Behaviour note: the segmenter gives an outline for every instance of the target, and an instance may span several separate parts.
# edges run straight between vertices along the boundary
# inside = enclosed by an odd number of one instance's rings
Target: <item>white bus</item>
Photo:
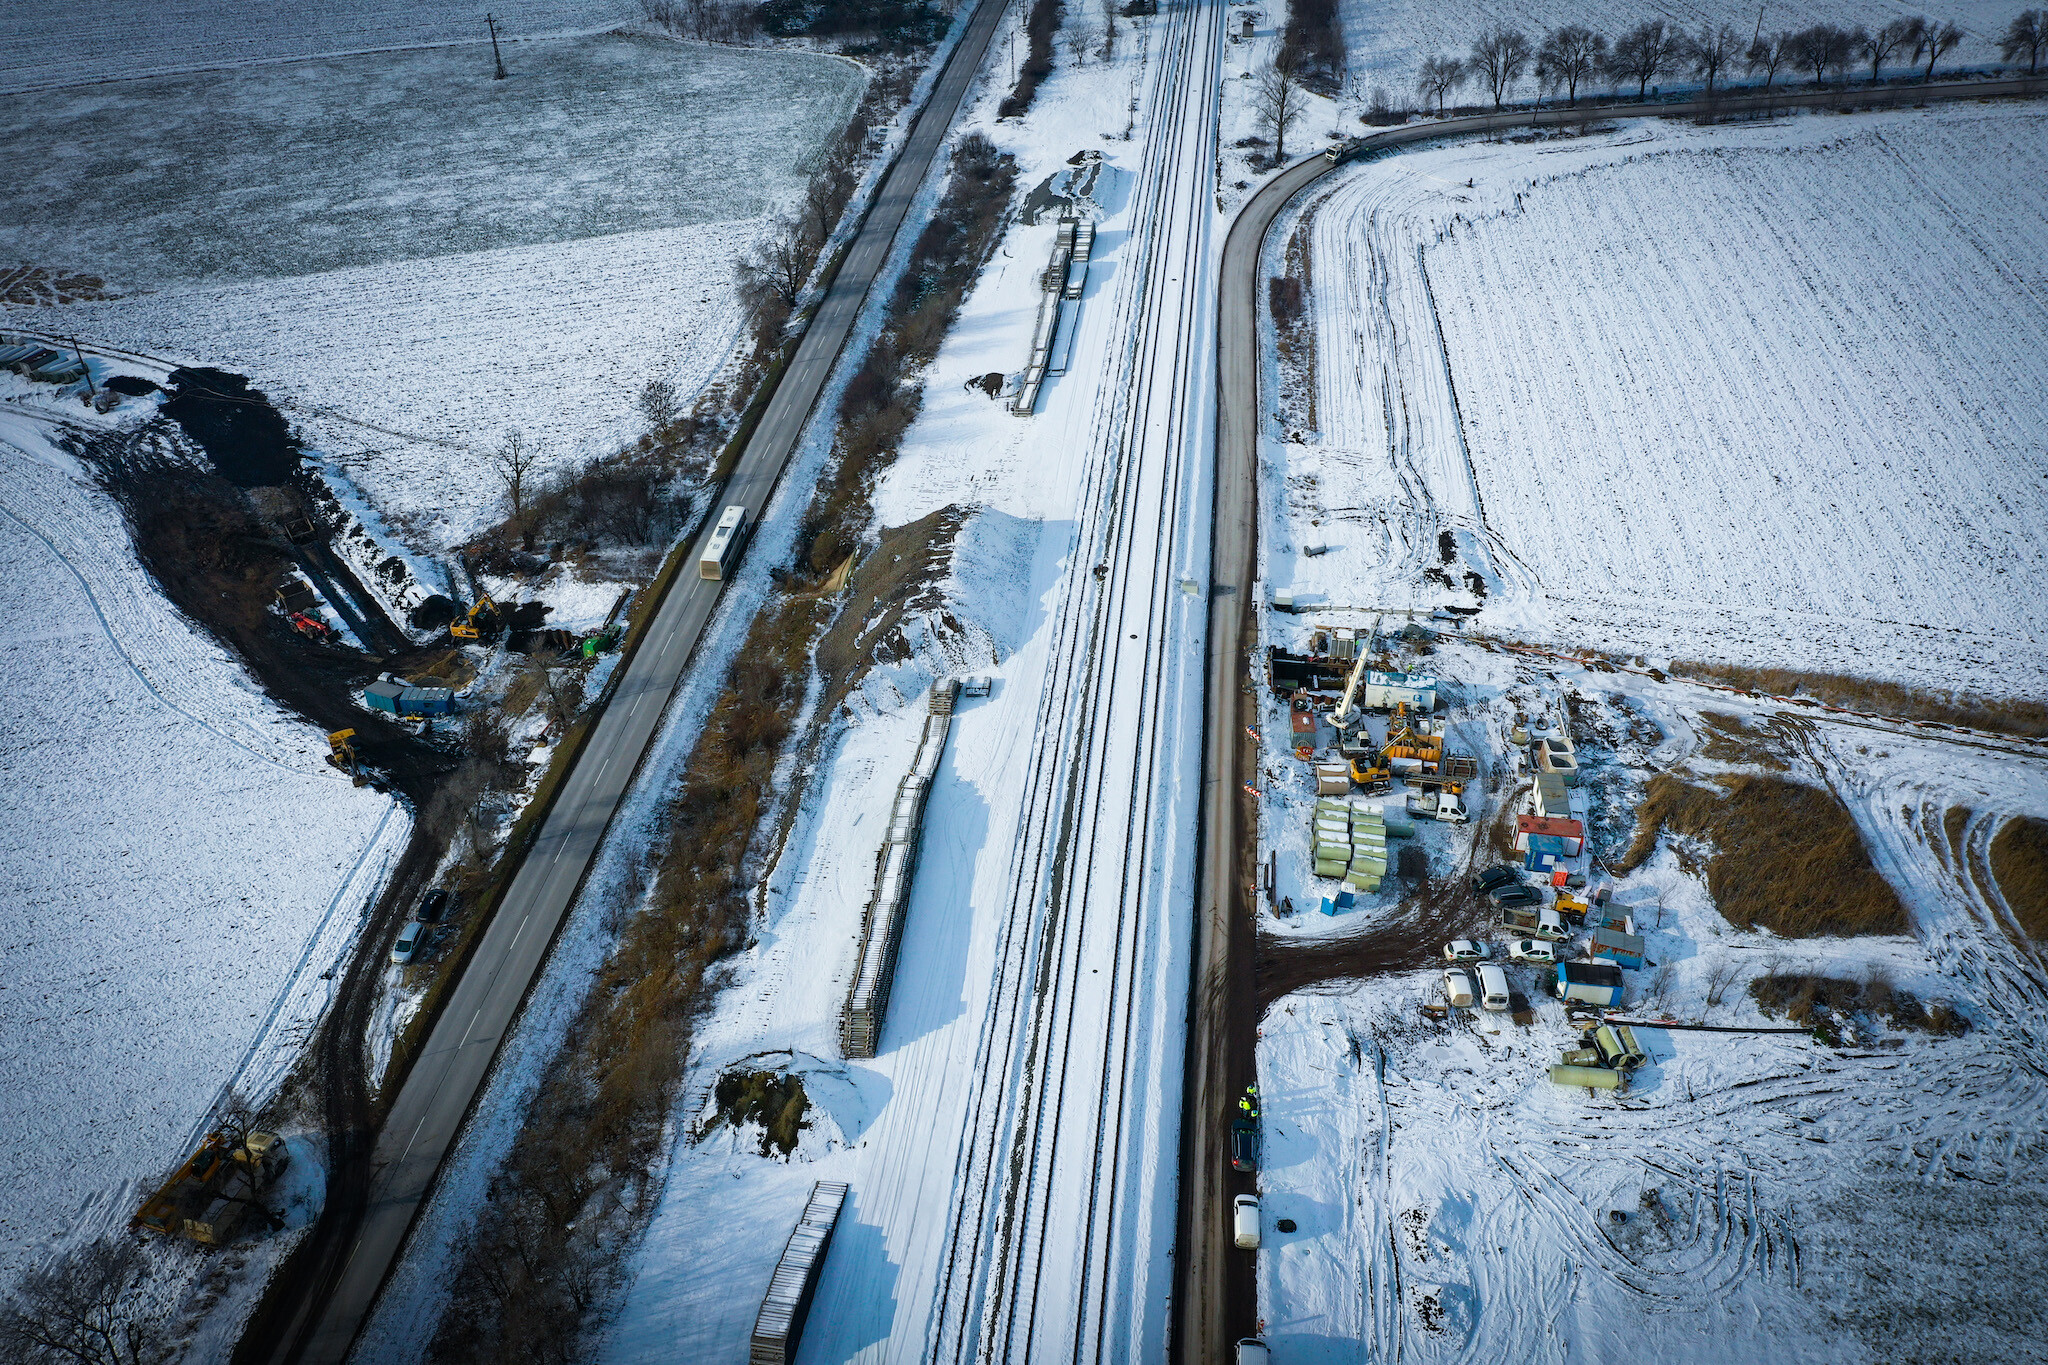
[[[726,508],[705,545],[700,562],[701,578],[713,580],[721,580],[736,558],[743,543],[747,517],[744,506],[734,505]]]

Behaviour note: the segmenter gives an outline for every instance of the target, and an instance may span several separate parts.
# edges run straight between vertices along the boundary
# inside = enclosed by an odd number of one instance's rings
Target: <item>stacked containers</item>
[[[1344,801],[1325,798],[1317,801],[1311,828],[1311,841],[1315,872],[1317,877],[1340,878],[1345,875],[1351,856],[1351,829],[1349,808]]]
[[[1386,839],[1383,811],[1377,806],[1356,802],[1351,812],[1352,854],[1345,879],[1347,883],[1362,892],[1376,892],[1387,868]]]

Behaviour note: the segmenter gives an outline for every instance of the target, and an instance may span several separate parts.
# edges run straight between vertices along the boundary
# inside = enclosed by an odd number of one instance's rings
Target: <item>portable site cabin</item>
[[[1644,962],[1644,940],[1639,936],[1625,933],[1613,928],[1598,928],[1592,935],[1591,953],[1593,957],[1625,967],[1640,968]]]
[[[849,1186],[844,1183],[818,1181],[773,1273],[749,1341],[749,1365],[785,1365],[796,1358],[797,1347],[817,1285],[819,1273]]]
[[[1517,846],[1525,851],[1524,869],[1539,872],[1549,872],[1556,867],[1566,855],[1565,850],[1565,840],[1557,836],[1540,834],[1517,839]]]
[[[1555,840],[1564,857],[1578,857],[1583,850],[1584,828],[1579,820],[1547,818],[1530,814],[1519,814],[1516,819],[1515,848],[1527,852],[1532,846],[1531,840],[1540,836]]]
[[[453,690],[445,687],[418,687],[393,679],[384,679],[366,686],[364,693],[365,704],[371,709],[402,717],[450,715],[453,711]]]
[[[1621,970],[1612,964],[1567,962],[1558,964],[1554,992],[1560,999],[1581,1001],[1603,1007],[1619,1005],[1622,997],[1623,981]]]
[[[1366,709],[1390,711],[1404,703],[1412,711],[1427,714],[1435,710],[1437,680],[1429,675],[1370,670],[1366,673],[1363,704]]]
[[[1529,798],[1530,812],[1540,818],[1569,820],[1571,816],[1569,796],[1564,779],[1556,773],[1538,772]]]

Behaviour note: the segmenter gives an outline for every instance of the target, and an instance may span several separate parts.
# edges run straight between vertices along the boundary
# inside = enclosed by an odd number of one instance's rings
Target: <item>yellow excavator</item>
[[[484,628],[495,631],[498,615],[498,606],[489,594],[485,592],[462,618],[452,623],[449,628],[451,637],[462,640],[475,641],[481,639]]]
[[[361,788],[369,783],[369,776],[363,771],[351,741],[357,732],[351,728],[328,733],[330,753],[325,759],[330,765],[350,776],[354,785]]]

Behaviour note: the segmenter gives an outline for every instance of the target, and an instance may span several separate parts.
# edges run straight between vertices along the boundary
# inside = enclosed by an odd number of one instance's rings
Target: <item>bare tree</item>
[[[2002,60],[2010,62],[2023,52],[2028,56],[2028,76],[2036,74],[2044,47],[2048,47],[2048,17],[2042,10],[2027,10],[2015,17],[1999,42]]]
[[[674,385],[666,379],[656,378],[648,381],[638,396],[638,407],[652,429],[659,431],[669,426],[681,415],[681,402]]]
[[[1742,976],[1742,965],[1733,957],[1723,956],[1707,971],[1705,1004],[1711,1008],[1719,1007],[1725,1000],[1728,989]]]
[[[1905,19],[1897,19],[1869,32],[1860,28],[1855,31],[1855,45],[1862,58],[1870,63],[1873,84],[1881,79],[1881,69],[1888,58],[1912,39],[1912,21]]]
[[[1567,91],[1568,103],[1575,105],[1577,85],[1591,78],[1601,67],[1607,57],[1607,39],[1582,25],[1567,25],[1547,32],[1536,55],[1535,69],[1538,82],[1554,88],[1561,86]]]
[[[800,223],[783,219],[756,248],[741,258],[736,267],[739,288],[743,299],[754,307],[773,302],[793,311],[808,279],[813,256],[806,248],[806,231]]]
[[[130,1241],[98,1241],[74,1250],[53,1263],[27,1273],[0,1313],[0,1354],[22,1365],[153,1365],[170,1357],[158,1324],[146,1316],[135,1301],[135,1293],[149,1277],[150,1268],[142,1251]]]
[[[1908,21],[1909,33],[1907,40],[1912,44],[1913,63],[1917,66],[1924,54],[1926,60],[1925,79],[1931,82],[1936,61],[1960,43],[1963,33],[1955,23],[1947,21],[1934,21],[1921,16]]]
[[[526,538],[531,541],[531,527],[524,527],[528,501],[538,466],[538,452],[527,443],[520,428],[509,427],[502,442],[489,458],[491,467],[505,489],[513,520],[521,523]]]
[[[1263,68],[1254,80],[1253,105],[1261,124],[1270,131],[1275,145],[1274,163],[1285,161],[1284,140],[1287,133],[1299,122],[1305,111],[1303,107],[1305,92],[1291,70],[1276,63]]]
[[[1707,98],[1712,98],[1717,80],[1735,63],[1741,51],[1738,35],[1731,26],[1723,25],[1717,29],[1704,24],[1698,33],[1684,42],[1683,56],[1694,74],[1705,80]]]
[[[1440,118],[1444,112],[1445,97],[1450,90],[1464,83],[1467,78],[1467,68],[1463,62],[1455,58],[1438,56],[1427,59],[1423,64],[1417,85],[1418,93],[1435,98]]]
[[[1744,57],[1746,71],[1751,74],[1761,70],[1765,75],[1765,90],[1769,89],[1778,69],[1792,63],[1796,35],[1787,31],[1780,31],[1773,34],[1758,36],[1746,50]]]
[[[1822,24],[1803,30],[1794,37],[1793,59],[1797,67],[1813,76],[1817,87],[1823,85],[1827,72],[1846,67],[1854,52],[1853,34],[1832,25]]]
[[[1471,70],[1491,93],[1495,110],[1502,108],[1507,93],[1519,80],[1529,65],[1534,53],[1529,39],[1519,31],[1499,24],[1483,33],[1473,44],[1469,61]]]
[[[1638,99],[1644,98],[1650,80],[1671,67],[1681,51],[1683,39],[1675,32],[1667,29],[1665,22],[1660,19],[1641,23],[1615,40],[1607,69],[1614,76],[1638,79]]]

